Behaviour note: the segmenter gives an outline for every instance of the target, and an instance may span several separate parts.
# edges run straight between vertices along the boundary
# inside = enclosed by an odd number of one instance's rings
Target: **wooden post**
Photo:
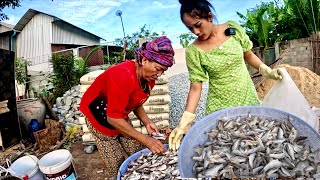
[[[52,109],[50,104],[46,98],[47,97],[42,97],[42,101],[43,101],[46,107],[46,111],[47,109],[50,116],[50,118],[54,119],[55,120],[59,120],[55,113]]]

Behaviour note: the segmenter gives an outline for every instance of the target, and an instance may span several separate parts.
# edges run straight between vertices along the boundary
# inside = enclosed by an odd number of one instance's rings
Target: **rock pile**
[[[58,97],[56,100],[56,104],[54,104],[52,109],[56,114],[59,119],[59,121],[64,123],[65,124],[79,124],[79,120],[78,119],[79,117],[83,117],[83,115],[78,109],[79,106],[81,101],[82,94],[80,91],[80,86],[79,85],[72,87],[70,90],[66,91],[62,97]]]

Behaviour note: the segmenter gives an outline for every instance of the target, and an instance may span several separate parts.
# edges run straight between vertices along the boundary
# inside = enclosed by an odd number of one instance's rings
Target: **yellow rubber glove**
[[[170,133],[169,140],[169,149],[174,151],[178,149],[179,149],[180,145],[183,135],[187,133],[191,126],[192,121],[193,122],[195,118],[195,114],[191,113],[187,111],[186,110],[183,114],[183,115],[178,126]]]
[[[266,65],[265,64],[261,64],[259,67],[259,71],[262,76],[268,79],[270,78],[271,79],[277,80],[282,79],[282,76],[280,74],[278,69],[272,69]]]

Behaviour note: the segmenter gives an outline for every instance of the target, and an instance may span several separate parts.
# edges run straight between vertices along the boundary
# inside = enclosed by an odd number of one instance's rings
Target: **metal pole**
[[[121,20],[122,26],[124,37],[125,39],[125,34],[124,27],[122,19],[122,16],[120,14],[120,18]]]

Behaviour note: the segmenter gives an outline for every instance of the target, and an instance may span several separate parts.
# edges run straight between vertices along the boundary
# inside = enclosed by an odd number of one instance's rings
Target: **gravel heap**
[[[169,77],[169,92],[171,99],[171,101],[169,105],[170,107],[170,119],[169,121],[171,128],[175,128],[178,124],[180,120],[185,109],[186,103],[187,98],[190,86],[190,82],[188,78],[188,73],[182,73]],[[195,122],[199,120],[205,116],[206,102],[207,95],[208,89],[208,83],[203,83],[202,94],[200,100],[200,101],[196,110],[196,118]]]
[[[59,119],[59,121],[64,123],[65,124],[79,124],[79,122],[78,118],[83,116],[83,115],[78,109],[79,106],[81,101],[82,94],[80,91],[80,86],[78,85],[73,87],[70,90],[66,91],[62,97],[58,97],[56,100],[56,104],[54,104],[52,109],[56,114]]]

